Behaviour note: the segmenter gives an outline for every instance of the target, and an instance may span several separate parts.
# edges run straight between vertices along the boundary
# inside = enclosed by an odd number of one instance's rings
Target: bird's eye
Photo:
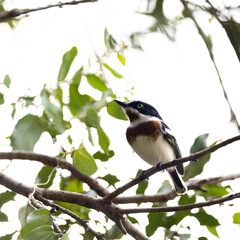
[[[143,104],[138,104],[137,106],[138,108],[142,108],[143,106]]]

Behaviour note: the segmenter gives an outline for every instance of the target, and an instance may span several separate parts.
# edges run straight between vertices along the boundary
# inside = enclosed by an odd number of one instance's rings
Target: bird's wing
[[[162,121],[161,122],[161,130],[165,139],[166,139],[173,149],[176,156],[176,158],[181,158],[182,156],[181,152],[178,145],[175,137],[170,133],[171,131],[169,127]],[[183,175],[184,173],[184,171],[183,164],[180,164],[176,166],[177,170],[178,170],[179,174]]]

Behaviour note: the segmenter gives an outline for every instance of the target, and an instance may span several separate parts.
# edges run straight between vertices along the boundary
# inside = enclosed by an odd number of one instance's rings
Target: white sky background
[[[123,96],[125,89],[135,85],[134,98],[145,101],[155,106],[165,121],[169,125],[178,141],[184,156],[188,155],[190,147],[197,136],[206,133],[210,133],[209,143],[237,135],[238,131],[229,121],[230,117],[229,110],[215,71],[203,42],[193,24],[190,20],[185,20],[178,28],[176,42],[169,42],[161,33],[150,34],[141,41],[144,51],[140,52],[130,48],[125,52],[126,60],[126,69],[117,63],[113,67],[125,76],[123,80],[115,79],[109,75],[109,84]],[[95,60],[93,46],[99,55],[103,54],[105,48],[103,40],[103,32],[105,27],[119,42],[123,41],[127,43],[127,37],[131,32],[144,29],[151,24],[151,19],[133,12],[136,10],[141,11],[140,1],[114,0],[102,0],[97,3],[80,5],[47,10],[30,14],[30,17],[22,19],[13,32],[6,24],[0,24],[0,82],[8,73],[12,81],[10,91],[5,91],[1,85],[0,89],[6,92],[6,102],[13,102],[20,96],[29,94],[34,95],[39,94],[44,83],[52,87],[56,83],[57,77],[63,54],[74,46],[78,47],[78,55],[74,62],[69,77],[82,65],[87,65],[89,56],[92,64]],[[223,30],[214,19],[210,25],[205,15],[198,17],[204,29],[212,36],[215,56],[225,87],[236,115],[240,116],[239,104],[240,100],[239,62]],[[132,152],[125,139],[125,130],[128,123],[114,119],[102,113],[102,124],[111,141],[111,147],[115,152],[115,157],[107,164],[108,168],[105,173],[109,172],[126,181],[120,182],[119,186],[126,182],[129,178],[134,177],[138,168],[147,169],[148,165],[142,161]],[[211,155],[211,161],[204,170],[203,178],[239,172],[239,143],[235,143]],[[206,208],[207,212],[217,214],[222,225],[218,230],[221,239],[229,239],[229,231],[240,234],[239,228],[232,225],[232,214],[238,210],[233,208],[226,211],[222,208]],[[39,169],[36,162],[27,167],[23,161],[12,163],[6,173],[13,174],[16,179],[22,180],[29,184],[29,178],[23,179],[26,174],[32,178],[32,185],[36,173]],[[14,125],[9,117],[10,110],[0,105],[1,117],[0,133],[0,151],[10,150],[6,145],[5,137],[11,134]],[[52,147],[49,135],[45,134],[35,148],[36,152],[52,155],[58,154],[59,146]],[[8,8],[32,8],[47,5],[48,1],[23,1],[8,1]],[[166,1],[166,12],[172,17],[181,10],[181,5],[176,1]],[[156,190],[153,183],[168,178],[167,173],[155,175],[149,180],[151,187],[146,193],[153,194]],[[204,236],[205,228],[201,229],[202,236],[197,229],[194,237]],[[237,191],[240,182],[236,179],[233,191]],[[79,135],[73,136],[79,145]],[[1,236],[4,231],[2,227],[7,225],[1,224]],[[142,221],[146,221],[146,215],[142,215]],[[239,205],[239,199],[232,202]],[[208,239],[216,239],[211,234]],[[152,239],[160,239],[159,235]],[[141,218],[140,214],[134,217]],[[34,167],[36,172],[31,171]]]

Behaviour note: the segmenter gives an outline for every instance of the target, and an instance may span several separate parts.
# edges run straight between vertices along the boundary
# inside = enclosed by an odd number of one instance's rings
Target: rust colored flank
[[[148,136],[153,140],[157,140],[157,138],[161,135],[160,122],[158,121],[149,121],[140,124],[133,128],[128,127],[126,134],[128,142],[131,143],[135,141],[136,137],[140,135],[143,136]]]

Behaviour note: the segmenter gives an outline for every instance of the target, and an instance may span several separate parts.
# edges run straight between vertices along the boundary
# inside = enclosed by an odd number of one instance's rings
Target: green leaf
[[[28,239],[25,237],[30,235],[29,234],[35,229],[44,225],[48,225],[49,227],[52,225],[53,221],[48,210],[46,209],[39,209],[34,211],[27,216],[27,221],[26,223],[23,227],[20,232],[20,236],[25,239]],[[34,239],[42,239],[40,238],[31,238]],[[33,237],[32,234],[31,236]]]
[[[218,238],[219,238],[219,236],[217,232],[216,227],[212,226],[207,226],[208,231]]]
[[[110,141],[108,137],[101,127],[100,126],[97,130],[99,140],[99,144],[104,152],[107,153],[108,153],[108,149],[110,144]]]
[[[120,53],[118,53],[117,56],[122,65],[125,66],[125,62],[126,63],[124,55],[123,55]]]
[[[50,166],[43,166],[41,170],[39,172],[35,180],[35,183],[38,184],[39,187],[44,188],[49,188],[53,183],[53,181],[55,177],[56,173],[56,169]]]
[[[107,107],[107,111],[109,115],[113,117],[121,120],[126,120],[124,121],[128,120],[128,119],[122,107],[114,101],[112,101],[108,103]]]
[[[84,120],[85,124],[89,127],[93,127],[98,129],[100,125],[100,121],[99,123],[100,120],[98,114],[96,110],[90,107],[91,108],[88,108],[85,119]]]
[[[42,239],[40,240],[56,240],[60,238],[53,232],[53,231],[52,227],[48,225],[42,225],[44,226],[40,226],[34,229],[30,232],[28,234],[24,239],[25,240]]]
[[[33,149],[36,143],[39,139],[41,135],[46,129],[46,127],[41,119],[37,116],[30,114],[28,114],[18,121],[18,123],[16,124],[12,134],[10,138],[11,140],[11,145],[13,148],[13,150],[20,150],[33,151]]]
[[[31,213],[35,210],[31,205],[27,204],[27,205],[20,208],[18,212],[18,218],[21,224],[21,226],[22,228],[25,224],[26,226],[27,220],[27,218],[30,213]]]
[[[6,203],[10,201],[14,200],[14,198],[16,194],[17,193],[12,192],[7,190],[6,192],[0,194],[0,210],[2,206]]]
[[[8,216],[4,213],[1,211],[0,212],[0,222],[7,222],[8,220]]]
[[[222,197],[230,193],[229,192],[227,189],[230,187],[228,186],[223,187],[221,183],[217,183],[219,184],[211,185],[206,185],[202,186],[207,190],[207,192],[199,191],[197,191],[197,194],[204,197],[207,200],[209,200]]]
[[[98,178],[103,180],[107,182],[108,182],[109,186],[113,186],[116,190],[115,184],[120,181],[116,176],[111,174],[108,174],[103,177],[98,177]]]
[[[72,177],[62,177],[60,183],[60,189],[63,190],[71,192],[75,192],[79,193],[83,192],[83,183],[81,182],[77,179],[72,179]]]
[[[136,194],[144,194],[144,193],[148,186],[148,181],[143,181],[139,183],[138,186],[137,191],[136,189]],[[142,170],[138,170],[137,177],[142,173]]]
[[[84,144],[81,144],[77,151],[76,150],[73,154],[73,165],[82,173],[87,175],[91,175],[97,171],[97,166],[94,160],[90,154],[87,151],[83,145]]]
[[[98,151],[92,156],[96,159],[98,159],[104,162],[104,161],[108,161],[109,158],[113,157],[115,153],[113,153],[115,152],[111,150],[109,151],[107,152],[109,153],[105,153],[107,154],[100,152],[102,151]]]
[[[66,122],[63,120],[63,116],[62,109],[54,104],[50,101],[50,94],[47,89],[44,88],[41,93],[42,104],[47,117],[48,123],[48,132],[52,135],[50,136],[54,137],[57,135],[61,134],[67,129],[71,127],[70,123]]]
[[[1,92],[0,95],[0,105],[4,104],[4,96]]]
[[[94,236],[90,233],[86,231],[84,232],[86,233],[82,234],[84,240],[93,240],[94,238]]]
[[[87,95],[84,95],[80,94],[78,90],[81,79],[82,73],[83,68],[81,68],[74,76],[69,88],[69,96],[70,100],[68,106],[71,112],[74,116],[78,116],[86,105],[90,103],[95,100],[91,96]]]
[[[107,64],[105,63],[103,63],[103,66],[108,70],[117,78],[123,78],[123,76],[116,71]]]
[[[139,223],[137,219],[131,216],[127,215],[127,217],[131,222],[133,224],[138,224]]]
[[[238,224],[240,224],[240,212],[236,213],[233,215],[233,223]]]
[[[110,44],[109,35],[106,27],[104,30],[104,42],[107,49],[108,51],[110,48]]]
[[[121,239],[123,235],[123,234],[116,225],[113,225],[111,229],[106,231],[105,236],[105,238],[109,240],[113,239],[113,240],[117,239]]]
[[[104,82],[96,75],[94,74],[87,74],[86,77],[89,84],[90,85],[95,89],[96,89],[102,92],[106,91],[108,89]]]
[[[11,83],[11,80],[9,76],[10,75],[6,75],[4,79],[3,84],[8,88],[9,88]]]
[[[58,82],[64,81],[68,73],[72,63],[76,56],[78,52],[77,53],[77,49],[78,48],[74,47],[69,51],[68,51],[63,55],[62,62],[58,75]]]
[[[210,159],[211,154],[207,154],[201,158],[196,162],[191,161],[185,169],[185,174],[183,178],[185,181],[198,175],[202,173],[203,170],[205,165]],[[190,150],[191,155],[192,154],[207,148],[207,139],[209,134],[204,134],[199,136],[195,139],[195,140]]]
[[[210,233],[212,233],[214,236],[219,237],[217,232],[216,227],[220,225],[220,224],[216,218],[215,218],[211,215],[207,214],[205,210],[203,209],[201,207],[197,213],[191,214],[193,216],[199,221],[200,225],[206,226]]]
[[[146,233],[148,237],[152,236],[159,227],[164,226],[162,227],[167,227],[166,222],[168,221],[167,218],[166,213],[149,213],[148,216],[148,220],[149,224],[146,227]]]
[[[10,234],[5,235],[0,237],[0,240],[12,240],[13,235],[17,232],[16,231]]]

